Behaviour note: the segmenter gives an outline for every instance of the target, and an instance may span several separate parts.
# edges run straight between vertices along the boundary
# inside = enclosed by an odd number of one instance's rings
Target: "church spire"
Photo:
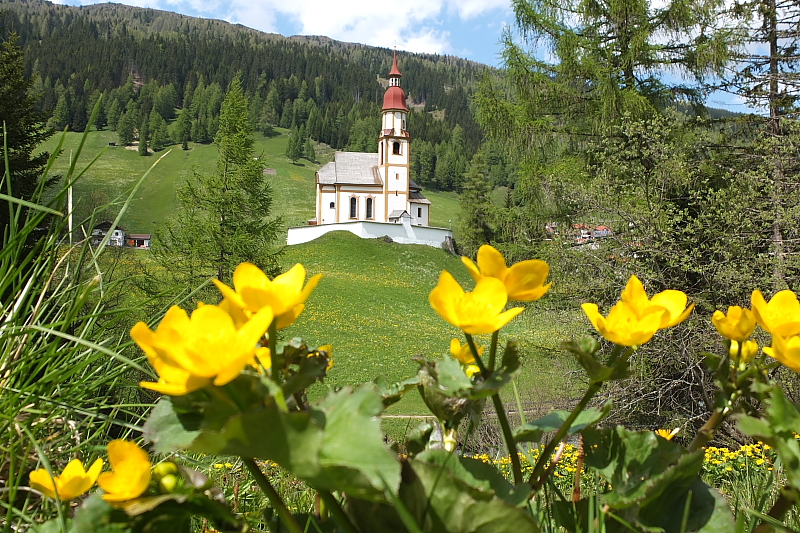
[[[399,110],[408,112],[408,108],[406,104],[406,94],[400,86],[400,79],[402,75],[398,67],[396,50],[394,53],[393,64],[389,74],[389,87],[384,96],[383,111],[394,110]]]

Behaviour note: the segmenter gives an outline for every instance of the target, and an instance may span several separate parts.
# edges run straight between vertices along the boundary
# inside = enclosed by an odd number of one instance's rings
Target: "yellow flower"
[[[465,367],[465,372],[468,377],[471,378],[476,374],[480,374],[480,368],[476,365],[470,364]]]
[[[475,359],[471,351],[468,343],[461,345],[457,338],[451,339],[450,348],[451,356],[456,359],[461,363],[465,365],[470,365],[474,363]],[[477,347],[479,357],[484,352],[485,346]]]
[[[624,301],[620,301],[612,307],[607,317],[603,317],[599,312],[597,304],[587,303],[582,304],[582,308],[593,325],[604,338],[616,344],[624,346],[637,346],[648,342],[662,325],[662,316],[668,312],[660,306],[651,306],[642,317],[638,315],[635,308]]]
[[[43,467],[30,473],[29,478],[31,488],[35,489],[52,499],[56,499],[56,494],[61,501],[69,501],[89,491],[96,481],[102,469],[103,459],[97,459],[86,472],[82,463],[79,459],[72,459],[64,469],[61,475],[53,477]]]
[[[233,380],[256,355],[257,344],[264,334],[273,318],[272,310],[268,307],[257,313],[240,328],[236,328],[230,315],[217,306],[203,305],[193,312],[191,317],[181,308],[174,306],[169,310],[154,333],[143,321],[135,325],[131,331],[131,336],[145,353],[149,361],[159,375],[158,383],[140,382],[140,386],[173,396],[182,395],[204,387],[211,383],[223,385]],[[261,350],[257,355],[264,356]]]
[[[739,354],[739,342],[732,340],[729,351],[729,355],[733,361],[745,365],[749,364],[758,354],[758,343],[754,340],[748,340],[741,343],[741,358]]]
[[[679,432],[681,428],[676,428],[671,431],[662,429],[655,430],[655,434],[669,441],[673,439]]]
[[[687,305],[687,295],[681,291],[673,290],[666,290],[654,295],[652,299],[649,299],[640,280],[633,274],[621,295],[621,300],[634,308],[637,316],[642,317],[650,312],[651,307],[660,307],[668,311],[662,315],[662,321],[658,329],[663,329],[677,325],[686,319],[694,308],[695,304]]]
[[[146,491],[149,485],[151,477],[151,465],[148,454],[135,443],[123,440],[113,440],[107,445],[109,462],[113,471],[101,474],[98,480],[98,484],[104,491],[103,499],[110,502],[124,502],[138,497]]]
[[[491,277],[485,277],[476,283],[475,289],[471,292],[465,292],[448,271],[442,271],[438,284],[431,292],[429,296],[430,305],[444,320],[470,335],[493,333],[501,328],[525,309],[518,307],[503,311],[507,301],[507,295],[505,285],[498,279]]]
[[[462,261],[477,284],[483,277],[495,277],[505,284],[509,301],[531,301],[540,299],[553,283],[544,284],[549,274],[549,266],[546,262],[539,260],[529,260],[518,262],[508,269],[505,259],[500,252],[490,245],[482,245],[477,254],[477,266],[469,257],[462,256]]]
[[[292,325],[303,310],[305,302],[319,282],[321,274],[314,275],[304,287],[306,272],[301,264],[295,264],[289,271],[270,280],[267,275],[254,265],[250,263],[242,263],[235,270],[233,276],[233,283],[235,290],[217,280],[212,280],[228,302],[225,304],[241,308],[248,317],[266,307],[271,308],[277,321],[277,328],[282,329]]]
[[[800,373],[800,336],[792,336],[788,338],[781,337],[783,336],[772,334],[772,346],[763,348],[764,353],[773,358],[794,371]]]
[[[729,306],[727,316],[719,310],[715,311],[711,319],[713,324],[719,333],[724,337],[733,341],[744,341],[752,335],[756,325],[755,317],[752,311],[736,306]]]
[[[767,303],[759,290],[754,290],[751,296],[751,303],[753,312],[758,323],[765,331],[772,334],[787,337],[800,333],[800,304],[795,293],[789,290],[780,291]]]

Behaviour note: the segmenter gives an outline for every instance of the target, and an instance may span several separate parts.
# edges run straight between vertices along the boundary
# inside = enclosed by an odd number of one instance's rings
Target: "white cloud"
[[[452,53],[451,34],[445,27],[446,22],[454,16],[466,21],[498,10],[509,11],[508,0],[409,0],[388,3],[365,0],[332,1],[324,0],[123,0],[126,4],[174,11],[190,15],[221,19],[269,32],[278,32],[278,18],[288,18],[293,22],[297,33],[305,35],[322,35],[338,40],[387,47],[393,47],[414,52],[441,53]],[[97,3],[98,0],[54,0],[58,2],[83,5]]]

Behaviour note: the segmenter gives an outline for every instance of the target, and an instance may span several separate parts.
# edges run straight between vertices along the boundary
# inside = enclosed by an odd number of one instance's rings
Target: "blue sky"
[[[132,0],[121,3],[176,12],[192,16],[221,19],[260,30],[285,35],[322,35],[338,40],[384,47],[396,47],[400,50],[455,55],[499,67],[500,38],[504,25],[512,21],[512,14],[508,0],[408,0],[385,2],[370,0],[350,0],[343,2],[319,0]],[[61,0],[69,5],[86,5],[100,2],[93,0]]]

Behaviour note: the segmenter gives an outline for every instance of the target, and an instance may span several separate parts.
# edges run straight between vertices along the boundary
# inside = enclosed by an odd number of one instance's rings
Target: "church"
[[[420,187],[410,178],[410,154],[411,138],[407,128],[407,115],[409,111],[404,90],[400,86],[401,75],[395,51],[387,89],[383,99],[381,128],[378,134],[378,153],[336,152],[333,161],[323,166],[316,174],[316,217],[309,222],[309,226],[289,229],[287,244],[296,244],[312,240],[329,231],[346,230],[364,238],[391,237],[395,242],[423,244],[439,247],[452,235],[450,230],[429,227],[431,202],[422,194]]]
[[[358,220],[367,220],[381,222],[400,222],[403,216],[410,217],[411,224],[419,226],[429,226],[429,213],[430,203],[420,191],[419,187],[410,179],[410,138],[406,124],[408,110],[405,91],[400,87],[401,73],[397,64],[397,56],[395,51],[392,69],[389,74],[389,86],[384,96],[378,153],[337,152],[332,161],[320,169],[316,177],[316,224],[339,223]]]

